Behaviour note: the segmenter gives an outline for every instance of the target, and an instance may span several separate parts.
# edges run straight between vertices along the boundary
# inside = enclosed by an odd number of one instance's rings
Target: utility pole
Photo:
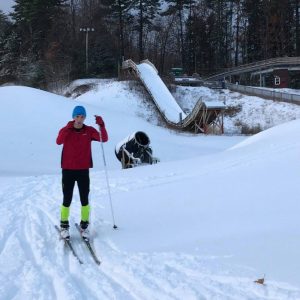
[[[81,31],[85,33],[85,42],[86,46],[85,44],[86,52],[86,74],[88,74],[88,38],[90,30],[92,32],[96,31],[95,30],[94,28],[87,27],[83,27],[85,28],[80,28],[80,32]]]

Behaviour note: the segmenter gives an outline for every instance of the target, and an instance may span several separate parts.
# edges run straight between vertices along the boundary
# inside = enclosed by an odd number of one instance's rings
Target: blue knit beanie
[[[76,106],[73,111],[72,116],[74,118],[78,115],[84,115],[82,116],[86,117],[86,111],[84,107],[82,106]]]

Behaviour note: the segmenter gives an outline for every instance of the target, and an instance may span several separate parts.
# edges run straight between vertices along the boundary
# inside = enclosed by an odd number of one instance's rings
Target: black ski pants
[[[71,170],[63,169],[62,172],[62,178],[63,200],[63,206],[68,207],[70,206],[72,201],[73,193],[75,182],[77,182],[80,197],[81,205],[85,206],[89,204],[88,195],[89,197],[90,186],[89,169],[79,170]]]

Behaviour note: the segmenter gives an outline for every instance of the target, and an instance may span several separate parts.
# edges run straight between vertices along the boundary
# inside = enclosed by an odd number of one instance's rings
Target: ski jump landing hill
[[[156,106],[166,122],[169,126],[181,130],[192,131],[196,133],[207,133],[210,131],[221,133],[223,133],[223,112],[226,106],[221,103],[214,103],[210,102],[206,103],[201,99],[198,100],[191,113],[187,115],[180,107],[158,74],[158,72],[154,65],[149,60],[145,60],[138,64],[135,63],[130,59],[123,62],[122,69],[132,74],[140,80],[150,95]]]

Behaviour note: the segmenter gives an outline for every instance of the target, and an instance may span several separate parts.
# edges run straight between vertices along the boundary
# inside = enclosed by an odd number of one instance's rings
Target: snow
[[[299,260],[300,237],[299,232],[299,179],[300,120],[284,122],[284,117],[296,114],[296,106],[286,107],[282,124],[250,137],[240,136],[207,136],[176,132],[157,126],[155,119],[140,101],[140,95],[132,91],[126,82],[100,81],[95,89],[73,100],[27,87],[0,87],[0,96],[3,124],[0,129],[2,137],[0,164],[1,171],[0,184],[0,265],[0,299],[212,299],[300,299]],[[73,107],[79,104],[84,105],[88,113],[86,124],[94,124],[94,113],[104,117],[110,140],[104,144],[110,187],[118,230],[113,229],[100,144],[95,142],[93,146],[94,167],[91,171],[91,233],[93,246],[103,262],[98,268],[81,242],[73,225],[71,231],[74,247],[84,262],[81,266],[58,239],[54,224],[58,224],[62,197],[60,167],[61,147],[54,144],[58,130],[70,120]],[[114,153],[115,146],[134,131],[144,131],[150,138],[154,154],[162,160],[158,164],[123,170]],[[78,191],[75,190],[70,219],[71,225],[79,221],[80,211]],[[259,117],[261,102],[248,98]],[[237,93],[225,93],[226,101],[238,101]],[[258,285],[253,281],[265,275],[266,285]],[[274,115],[279,103],[272,103]],[[248,100],[239,97],[243,105]]]
[[[174,123],[178,123],[180,120],[180,113],[183,120],[186,116],[186,115],[177,103],[170,92],[157,73],[157,72],[153,67],[146,63],[142,63],[136,66],[140,73],[140,77],[150,91],[159,107],[161,112],[163,112],[168,120]]]
[[[215,90],[204,87],[184,87],[178,86],[174,95],[174,97],[185,112],[191,111],[195,105],[198,99],[202,99],[208,107],[212,103],[216,102],[225,104],[228,109],[233,108],[241,108],[236,113],[224,116],[224,128],[225,134],[240,134],[242,126],[247,126],[251,128],[257,127],[264,130],[291,120],[295,120],[300,118],[300,106],[298,105],[281,102],[270,100],[266,100],[258,97],[250,96],[246,96],[236,92],[232,92],[228,90]],[[289,90],[293,93],[298,90]]]
[[[268,91],[278,92],[291,94],[298,95],[300,94],[300,89],[283,88],[271,88],[261,87],[257,87],[255,88],[261,89],[270,90]]]
[[[205,102],[207,108],[221,108],[225,109],[226,107],[226,106],[223,102],[219,101],[208,101],[210,102]]]

